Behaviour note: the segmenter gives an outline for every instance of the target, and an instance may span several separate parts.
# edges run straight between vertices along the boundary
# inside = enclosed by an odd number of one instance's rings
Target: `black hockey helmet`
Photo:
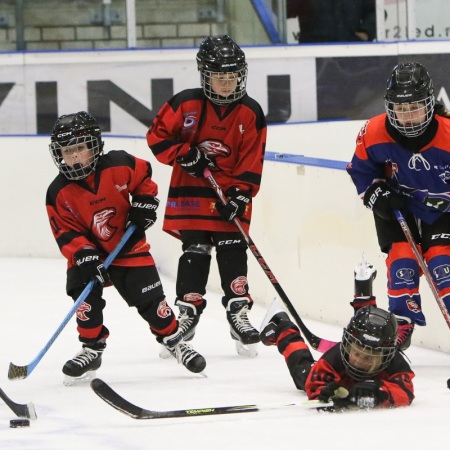
[[[432,120],[435,101],[434,94],[434,90],[432,80],[427,70],[422,64],[415,62],[407,62],[396,65],[387,81],[387,85],[385,97],[385,107],[390,123],[402,134],[408,137],[415,137],[422,134]],[[410,112],[420,111],[421,118],[420,123],[405,124],[400,122],[394,109],[394,105],[404,105],[402,111],[408,112],[408,104],[410,107]]]
[[[377,307],[367,306],[358,310],[345,329],[344,328],[343,337],[340,348],[343,362],[347,372],[353,379],[358,380],[375,376],[384,370],[389,364],[393,358],[397,350],[397,321],[394,314]]]
[[[232,38],[226,35],[220,36],[209,36],[203,39],[201,43],[196,57],[198,70],[200,71],[201,79],[201,85],[207,97],[215,103],[221,105],[231,103],[243,97],[246,92],[246,85],[248,70],[244,52],[241,49]],[[237,74],[237,85],[233,94],[226,97],[222,97],[211,90],[210,80],[212,74]]]
[[[85,178],[94,170],[103,151],[103,143],[101,140],[101,133],[99,125],[92,115],[84,111],[81,111],[76,113],[64,115],[58,118],[53,128],[51,136],[50,153],[59,171],[67,178],[71,180],[79,180]],[[86,144],[87,148],[92,151],[87,165],[75,164],[71,166],[64,161],[62,150],[65,147],[70,147],[79,145],[80,144]]]

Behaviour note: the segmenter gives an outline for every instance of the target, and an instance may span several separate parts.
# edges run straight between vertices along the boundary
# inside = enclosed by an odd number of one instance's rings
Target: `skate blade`
[[[245,345],[239,341],[235,341],[236,350],[239,356],[246,358],[255,358],[258,356],[258,352],[257,348],[258,344],[249,344]]]
[[[164,345],[161,345],[160,351],[159,353],[159,357],[162,359],[168,359],[172,357],[173,356]]]
[[[96,370],[92,370],[87,372],[81,376],[79,377],[73,377],[66,375],[63,381],[63,385],[66,386],[74,386],[76,385],[90,383],[95,377],[96,379]]]

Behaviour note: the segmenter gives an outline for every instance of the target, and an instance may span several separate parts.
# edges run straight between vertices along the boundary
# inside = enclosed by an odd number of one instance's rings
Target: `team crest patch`
[[[86,321],[90,319],[86,316],[86,312],[92,311],[91,310],[91,305],[85,302],[83,302],[78,308],[76,311],[76,315],[78,319],[82,321]]]
[[[170,306],[167,304],[166,300],[163,300],[159,303],[157,311],[157,315],[162,318],[166,318],[170,316],[172,311],[171,310]]]
[[[244,295],[247,293],[245,288],[248,283],[247,280],[248,279],[244,276],[240,276],[233,280],[230,286],[232,291],[236,294],[240,296]]]

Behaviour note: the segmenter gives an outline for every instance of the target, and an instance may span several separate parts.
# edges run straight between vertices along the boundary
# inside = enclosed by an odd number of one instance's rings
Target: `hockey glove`
[[[96,278],[100,284],[104,285],[110,283],[110,278],[100,258],[100,255],[97,249],[90,248],[79,251],[74,254],[74,260],[80,270],[82,280],[84,284],[86,284],[93,279]]]
[[[156,211],[159,205],[159,200],[155,197],[148,195],[138,195],[133,197],[130,210],[127,219],[127,228],[131,222],[140,230],[146,230],[152,226],[153,226],[156,221],[157,217]]]
[[[240,190],[235,187],[228,189],[227,194],[228,201],[225,206],[221,201],[216,202],[215,206],[220,215],[224,220],[228,221],[232,221],[236,217],[241,218],[245,212],[247,206],[251,201],[251,192],[246,190]]]
[[[350,392],[350,397],[352,401],[360,408],[373,408],[387,400],[388,394],[381,389],[382,383],[378,381],[371,380],[367,380],[356,383],[353,387]]]
[[[352,403],[349,396],[349,391],[344,387],[335,382],[331,382],[324,387],[321,391],[319,395],[318,399],[323,402],[328,402],[332,401],[335,409],[343,409],[347,407]]]
[[[364,197],[364,205],[369,209],[382,218],[386,220],[390,220],[395,217],[393,211],[395,209],[401,209],[405,207],[406,203],[404,197],[394,191],[384,182],[375,182],[366,191]]]
[[[203,154],[197,147],[193,146],[186,155],[176,158],[176,162],[190,175],[196,177],[203,177],[203,173],[205,169],[211,162],[204,152]]]

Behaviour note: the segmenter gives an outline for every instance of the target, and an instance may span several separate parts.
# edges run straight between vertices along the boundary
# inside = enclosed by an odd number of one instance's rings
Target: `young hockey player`
[[[224,295],[222,301],[230,327],[231,336],[236,342],[238,353],[247,356],[256,356],[256,350],[253,345],[259,342],[259,332],[251,324],[247,314],[253,303],[248,287],[246,243],[233,222],[234,217],[241,219],[244,230],[248,233],[252,212],[252,199],[259,191],[262,173],[266,134],[266,120],[260,105],[246,93],[247,67],[244,51],[227,35],[207,37],[202,41],[197,54],[197,66],[200,73],[201,88],[184,90],[173,97],[162,107],[146,135],[148,144],[156,158],[162,163],[173,166],[163,228],[167,232],[181,239],[183,253],[179,259],[176,286],[176,303],[180,310],[179,321],[186,340],[192,339],[201,315],[206,306],[205,296],[211,261],[211,253],[214,246]],[[203,175],[205,168],[209,168],[229,200],[225,206],[218,200],[215,192]]]
[[[83,349],[72,359],[66,362],[62,369],[66,377],[66,384],[70,384],[78,378],[92,378],[100,366],[109,331],[103,323],[103,310],[106,303],[103,297],[103,288],[112,284],[130,307],[135,307],[142,318],[148,323],[150,330],[177,360],[192,372],[201,372],[206,366],[204,358],[182,339],[182,334],[172,310],[166,301],[160,279],[153,258],[149,252],[150,246],[146,240],[145,231],[155,223],[158,204],[156,183],[151,179],[152,170],[149,162],[134,157],[124,151],[114,151],[104,154],[100,128],[96,120],[86,111],[60,116],[54,126],[51,137],[50,153],[60,173],[50,185],[47,192],[46,205],[52,231],[61,252],[67,260],[67,294],[76,300],[90,280],[96,279],[93,289],[76,312],[77,329]],[[114,249],[130,223],[138,227],[122,251],[106,271],[102,262],[106,255]]]
[[[284,311],[280,310],[275,303],[269,310],[261,328],[261,341],[266,345],[276,345],[280,353],[284,356],[288,368],[297,389],[304,390],[309,399],[318,399],[325,402],[333,401],[334,409],[408,406],[414,400],[413,378],[414,374],[409,365],[398,350],[397,341],[397,322],[394,314],[374,306],[376,301],[371,291],[371,285],[376,273],[371,266],[363,261],[355,270],[355,298],[351,304],[356,311],[343,333],[342,341],[323,354],[319,361],[315,361],[298,328]]]
[[[445,306],[450,312],[450,278],[447,271],[450,266],[450,197],[448,185],[450,178],[450,123],[447,112],[442,106],[436,107],[432,79],[424,66],[416,62],[407,62],[396,65],[387,81],[385,100],[386,113],[372,118],[362,128],[357,138],[356,150],[347,170],[366,206],[373,211],[380,249],[386,254],[389,306],[389,310],[396,315],[399,327],[398,336],[400,349],[405,350],[410,345],[415,323],[421,327],[427,324],[421,308],[421,299],[419,291],[419,280],[421,273],[417,260],[394,214],[393,209],[401,210],[421,251]]]

